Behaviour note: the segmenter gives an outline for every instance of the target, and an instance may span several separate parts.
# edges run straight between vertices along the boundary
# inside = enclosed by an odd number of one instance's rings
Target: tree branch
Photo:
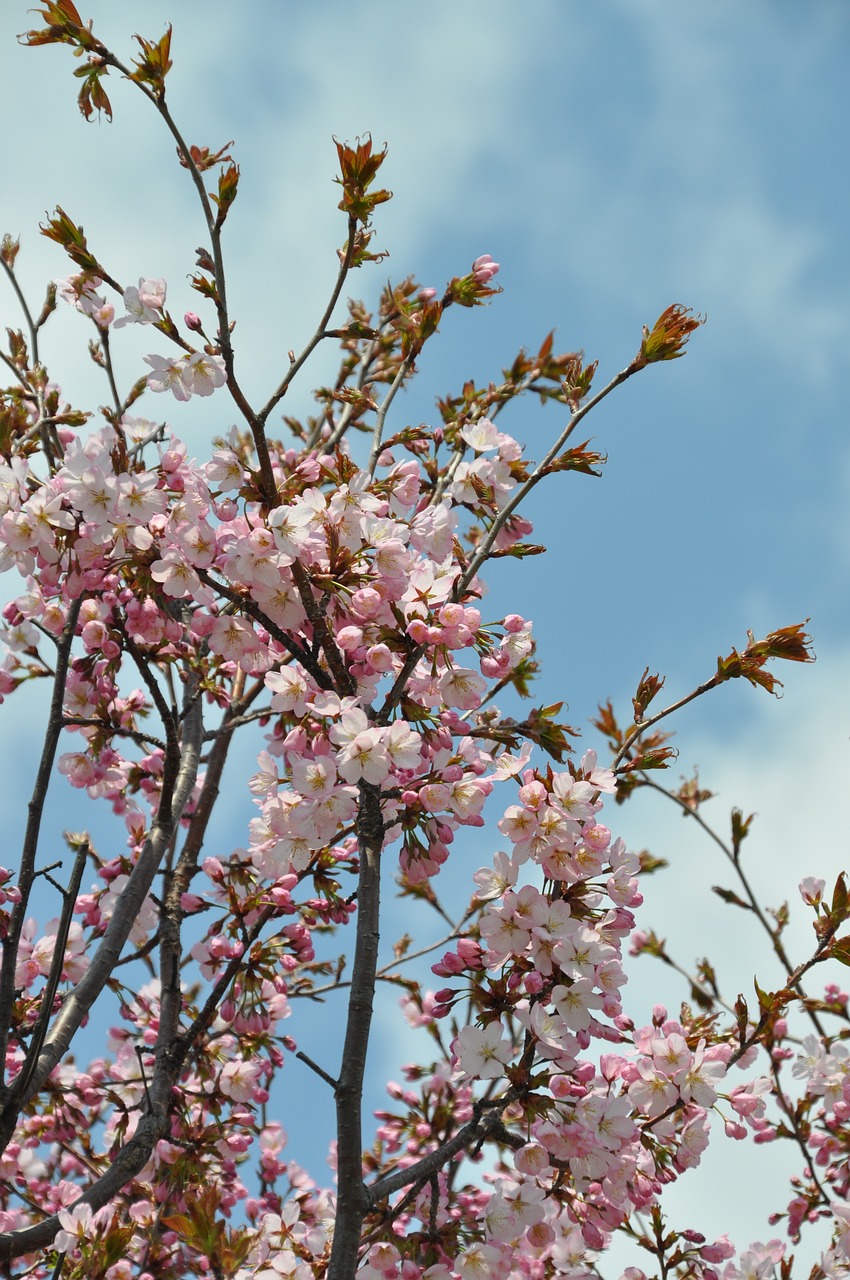
[[[14,978],[22,930],[35,873],[35,862],[41,822],[63,720],[62,713],[70,654],[76,626],[83,600],[81,595],[70,605],[65,626],[58,644],[52,697],[42,751],[33,791],[28,808],[28,819],[23,844],[18,884],[21,896],[11,915],[8,931],[0,946],[0,1062],[5,1062],[14,996]],[[0,1115],[5,1107],[8,1095],[7,1088],[4,1083],[0,1093]]]
[[[358,822],[358,841],[360,856],[356,942],[344,1045],[336,1090],[338,1193],[337,1215],[327,1280],[347,1280],[355,1271],[363,1220],[370,1204],[370,1194],[364,1185],[362,1171],[362,1122],[363,1086],[375,989],[380,930],[380,866],[384,827],[379,789],[361,780]]]
[[[46,1039],[28,1087],[20,1101],[23,1106],[34,1096],[67,1050],[76,1031],[103,989],[119,958],[194,787],[197,775],[203,731],[202,706],[196,695],[195,681],[190,678],[187,682],[180,759],[170,796],[163,792],[160,811],[115,908],[99,947],[82,979],[67,995]],[[5,1108],[0,1117],[0,1150],[4,1149],[14,1131],[16,1116]]]

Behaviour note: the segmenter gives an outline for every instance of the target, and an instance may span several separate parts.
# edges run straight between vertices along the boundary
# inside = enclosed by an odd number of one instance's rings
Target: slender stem
[[[28,398],[34,400],[35,398],[30,390],[28,382],[15,362],[8,356],[4,352],[0,351],[0,360],[10,371],[17,381],[25,391],[29,392]],[[31,429],[31,433],[37,433],[40,423]]]
[[[337,422],[327,439],[321,442],[321,451],[326,454],[331,453],[347,430],[354,412],[354,403],[345,403],[342,408]],[[378,339],[374,338],[364,348],[359,362],[356,380],[354,384],[358,390],[362,390],[366,382],[368,373],[379,347]],[[308,451],[316,447],[319,443],[323,423],[319,420],[316,424],[305,446]],[[340,378],[337,386],[346,384],[347,378]]]
[[[0,947],[0,1062],[5,1061],[12,1010],[15,996],[14,977],[21,935],[35,873],[35,863],[42,817],[62,725],[62,711],[71,649],[76,626],[83,600],[82,595],[69,606],[66,623],[58,645],[52,698],[41,756],[32,795],[28,807],[28,817],[22,850],[18,886],[21,896],[12,913],[7,932]],[[5,1083],[0,1091],[0,1108],[5,1107],[8,1092]]]
[[[326,330],[341,293],[343,285],[350,268],[357,235],[357,221],[353,216],[349,216],[347,245],[330,299],[315,332],[300,355],[292,362],[286,375],[257,416],[259,421],[264,424],[275,407],[285,395],[293,380],[318,344],[326,335]]]
[[[274,715],[270,705],[256,709],[249,713],[235,717],[229,722],[230,727],[233,729],[261,720],[267,720]],[[218,737],[219,729],[205,731],[205,739],[214,739]]]
[[[458,578],[452,592],[452,600],[461,600],[468,586],[487,559],[499,533],[509,518],[543,477],[582,419],[617,387],[639,370],[634,362],[618,374],[592,398],[572,413],[567,426],[529,477],[515,492],[498,514],[465,570]],[[396,680],[387,695],[377,717],[377,723],[385,723],[402,695],[408,679],[425,650],[425,646],[416,646],[409,654]]]
[[[175,717],[168,705],[157,682],[152,673],[150,661],[143,655],[126,631],[123,638],[125,648],[132,658],[160,716],[166,736],[166,756],[175,752],[177,748],[177,737]]]
[[[198,769],[203,731],[202,705],[196,694],[195,683],[190,676],[186,687],[182,737],[178,762],[171,781],[165,781],[171,770],[164,769],[163,788],[157,817],[116,906],[105,933],[84,975],[67,996],[46,1039],[30,1084],[20,1103],[24,1106],[41,1087],[46,1078],[62,1058],[77,1030],[103,989],[112,972],[139,913],[194,787]],[[8,1117],[4,1112],[0,1146],[4,1148],[14,1130],[15,1116]]]
[[[111,356],[109,333],[108,328],[97,326],[101,342],[104,360],[104,367],[107,375],[116,415],[116,423],[123,416],[123,405],[116,384]]]
[[[356,683],[345,665],[342,654],[328,625],[322,608],[315,598],[307,571],[297,558],[289,568],[300,595],[301,601],[314,632],[314,636],[321,646],[339,692],[350,695],[356,693]]]
[[[735,871],[750,907],[762,927],[769,936],[774,953],[784,968],[786,975],[793,975],[795,969],[776,930],[770,924],[760,907],[757,898],[741,865],[739,857],[701,816],[691,808],[678,796],[645,775],[641,784],[665,796],[680,808],[685,816],[693,819],[697,824],[714,842],[726,857]],[[803,1001],[808,1015],[819,1034],[825,1036],[826,1032],[815,1011],[808,1007],[808,998],[798,978],[792,985],[790,976],[788,981]]]
[[[105,734],[118,738],[123,737],[132,741],[148,752],[153,747],[164,751],[166,745],[164,741],[156,736],[120,726],[98,718],[73,716],[65,716],[62,722],[62,727],[93,727]]]
[[[30,353],[32,365],[39,364],[38,338],[38,327],[33,317],[14,270],[1,258],[0,265],[4,270],[14,292],[27,324],[30,340]],[[16,376],[20,376],[14,364],[6,359]]]
[[[207,764],[203,785],[189,825],[189,830],[175,869],[165,875],[165,889],[160,917],[160,958],[161,1000],[160,1027],[156,1045],[157,1064],[161,1061],[166,1072],[184,1061],[188,1046],[178,1044],[182,1009],[180,970],[182,953],[181,934],[184,915],[182,899],[196,873],[206,831],[219,795],[221,779],[234,732],[233,711],[242,709],[239,696],[244,680],[244,673],[239,672],[234,685],[235,700],[225,712]],[[251,696],[256,697],[262,686],[256,685]]]
[[[445,493],[450,485],[454,480],[456,472],[468,450],[464,441],[460,440],[450,460],[445,468],[441,473],[435,486],[429,505],[436,506],[441,502]]]
[[[517,488],[511,498],[499,512],[466,569],[457,582],[453,594],[453,599],[460,599],[468,586],[487,559],[499,533],[510,517],[544,476],[549,466],[556,458],[582,419],[616,388],[638,371],[639,366],[633,363],[612,378],[608,384],[571,414],[568,425],[545,456],[525,482]]]
[[[251,430],[257,454],[263,491],[268,507],[277,506],[277,492],[262,420],[252,408],[241,388],[236,375],[227,298],[227,286],[221,242],[221,228],[218,224],[201,172],[166,104],[164,94],[156,94],[144,83],[134,81],[156,109],[174,139],[181,161],[188,171],[199,198],[209,237],[215,285],[215,304],[218,322],[218,342],[225,368],[228,391]],[[105,51],[104,60],[132,80],[131,71],[110,51]]]
[[[250,946],[259,936],[266,923],[275,915],[276,907],[265,907],[247,932],[245,951],[242,955],[232,958],[212,988],[203,1007],[189,1028],[183,1032],[175,1043],[174,1050],[181,1063],[185,1061],[197,1040],[207,1031],[219,1012],[222,999],[235,979],[245,967]]]
[[[327,690],[333,686],[327,674],[307,649],[296,641],[263,612],[259,605],[248,596],[239,592],[216,580],[203,569],[199,568],[197,572],[201,580],[257,621],[285,648],[287,652],[303,666],[321,688]],[[315,602],[308,584],[309,598]],[[302,570],[305,581],[307,574]]]
[[[641,720],[627,735],[612,763],[612,769],[616,770],[637,740],[649,729],[661,721],[724,682],[716,676],[701,684],[689,693],[654,715]]]
[[[336,1090],[338,1086],[338,1081],[331,1076],[308,1055],[304,1052],[299,1050],[295,1053],[296,1058],[302,1061],[309,1067],[324,1081],[333,1089]]]
[[[503,1132],[501,1113],[515,1098],[510,1090],[482,1119],[480,1111],[475,1111],[472,1120],[462,1127],[455,1136],[413,1164],[368,1186],[369,1199],[373,1205],[414,1182],[424,1182],[441,1169],[458,1153],[485,1140],[489,1136]]]
[[[81,881],[90,849],[89,839],[85,837],[78,848],[67,889],[63,891],[63,907],[57,928],[50,970],[41,997],[41,1007],[28,1049],[25,1061],[10,1090],[8,1105],[14,1106],[26,1091],[35,1069],[46,1034],[52,1012],[53,1002],[60,983],[65,963],[65,951]]]
[[[812,1152],[807,1148],[805,1136],[795,1107],[787,1098],[780,1080],[780,1063],[771,1056],[770,1069],[774,1084],[773,1093],[781,1110],[784,1114],[808,1169],[808,1173],[824,1204],[830,1205],[830,1198],[820,1181],[815,1171],[815,1160]]]
[[[368,469],[370,480],[374,478],[376,468],[381,449],[383,430],[387,413],[399,389],[413,364],[413,355],[408,355],[400,364],[397,372],[377,412],[374,429]]]
[[[128,451],[128,460],[133,461],[140,457],[145,447],[149,444],[155,441],[163,441],[168,424],[164,422],[159,424],[143,437],[134,444]]]

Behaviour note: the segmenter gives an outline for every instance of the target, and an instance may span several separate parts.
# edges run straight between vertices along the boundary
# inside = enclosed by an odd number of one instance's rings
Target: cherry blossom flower
[[[457,1036],[457,1043],[460,1066],[467,1075],[482,1079],[494,1079],[504,1074],[504,1066],[512,1057],[513,1049],[510,1041],[503,1037],[501,1024],[497,1021],[493,1021],[485,1028],[470,1026],[463,1027]]]
[[[191,395],[210,396],[216,388],[224,385],[226,374],[224,362],[221,356],[209,356],[203,353],[196,352],[183,361],[180,375],[184,386]]]
[[[186,385],[183,379],[183,361],[160,356],[155,353],[144,357],[145,362],[150,365],[152,371],[147,376],[147,385],[153,392],[162,392],[170,390],[177,401],[189,401],[192,392]]]
[[[125,289],[123,296],[126,314],[115,322],[115,327],[119,328],[129,323],[153,324],[159,321],[164,307],[166,292],[166,282],[162,280],[152,280],[140,279],[138,286],[131,286]]]
[[[821,878],[812,876],[806,876],[800,882],[799,887],[799,891],[803,901],[812,906],[818,906],[822,901],[825,888],[825,880]]]

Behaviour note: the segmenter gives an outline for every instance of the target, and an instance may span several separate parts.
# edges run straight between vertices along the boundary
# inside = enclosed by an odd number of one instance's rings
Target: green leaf
[[[746,910],[752,910],[751,905],[737,895],[734,891],[717,886],[712,886],[712,891],[725,902],[730,905],[734,905],[742,908]]]
[[[535,556],[545,553],[546,547],[540,544],[515,543],[506,548],[494,549],[490,551],[489,556],[490,559],[509,557],[522,559],[531,556]]]
[[[752,814],[744,820],[742,810],[734,808],[731,815],[732,835],[732,843],[734,853],[737,859],[740,846],[749,833],[749,829],[756,815]]]
[[[213,195],[212,199],[219,206],[215,224],[217,230],[223,225],[231,206],[236,198],[238,182],[240,174],[239,167],[232,163],[219,175],[218,190],[218,195]]]
[[[83,115],[88,122],[96,115],[105,115],[108,121],[112,121],[112,110],[110,100],[100,80],[108,74],[108,67],[94,63],[81,66],[74,73],[75,77],[84,80],[78,96],[78,104]]]
[[[84,270],[97,274],[102,274],[98,261],[88,249],[83,227],[74,223],[61,207],[57,206],[53,218],[49,219],[46,224],[40,224],[40,230],[43,235],[61,245],[75,263]]]
[[[165,78],[172,65],[170,54],[172,29],[169,23],[163,37],[157,42],[149,41],[137,34],[135,38],[141,49],[141,57],[133,61],[137,70],[130,74],[129,78],[139,84],[146,84],[154,93],[156,97],[161,99],[164,95],[164,86]]]

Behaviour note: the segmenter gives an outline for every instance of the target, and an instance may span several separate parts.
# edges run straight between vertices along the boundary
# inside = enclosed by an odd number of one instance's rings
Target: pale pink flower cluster
[[[729,1138],[769,1142],[778,1132],[766,1115],[767,1076],[732,1083],[733,1041],[657,1007],[648,1026],[636,1026],[623,1007],[623,946],[648,947],[650,936],[636,932],[640,862],[600,819],[617,780],[590,752],[564,768],[532,767],[532,743],[489,702],[495,687],[519,678],[534,649],[531,624],[518,614],[485,621],[482,584],[468,574],[462,535],[498,519],[519,484],[523,448],[481,412],[456,429],[454,459],[438,485],[416,446],[402,460],[385,448],[373,473],[359,468],[342,443],[328,453],[269,446],[278,505],[259,501],[256,470],[235,428],[198,464],[180,441],[132,417],[81,436],[60,423],[48,467],[24,451],[0,465],[0,568],[22,576],[22,592],[4,608],[0,697],[51,668],[40,647],[61,637],[71,608],[79,607],[62,712],[78,749],[59,753],[59,773],[124,819],[127,850],[105,859],[92,852],[96,883],[78,896],[65,947],[56,1006],[89,969],[91,955],[115,915],[161,805],[167,751],[147,717],[153,701],[139,674],[155,666],[176,703],[181,679],[199,676],[204,714],[227,713],[241,698],[267,731],[249,787],[254,809],[243,849],[205,849],[198,876],[180,897],[192,931],[182,974],[180,1025],[188,1027],[216,982],[222,992],[173,1092],[172,1127],[131,1187],[127,1250],[168,1280],[219,1266],[180,1236],[198,1188],[211,1189],[224,1220],[238,1208],[247,1233],[236,1280],[309,1280],[324,1269],[334,1229],[335,1198],[284,1156],[287,1135],[265,1115],[277,1073],[298,1045],[280,1030],[295,1001],[334,971],[317,941],[360,909],[348,885],[359,864],[357,809],[366,795],[380,803],[385,860],[394,849],[402,884],[426,900],[462,826],[481,827],[486,799],[500,783],[513,794],[497,826],[506,847],[473,876],[477,891],[467,928],[433,969],[448,985],[435,992],[407,991],[403,1013],[440,1045],[441,1058],[388,1090],[396,1110],[382,1112],[367,1168],[409,1168],[467,1124],[487,1125],[502,1154],[483,1179],[465,1184],[454,1163],[394,1197],[391,1229],[364,1252],[361,1280],[585,1280],[618,1227],[658,1205],[663,1187],[699,1163],[717,1111]],[[164,1020],[158,979],[131,990],[115,970],[121,1020],[110,1032],[110,1058],[56,1068],[45,1113],[25,1115],[0,1165],[0,1177],[25,1181],[31,1203],[60,1216],[57,1240],[84,1267],[112,1221],[78,1201],[92,1163],[77,1136],[97,1133],[115,1151],[137,1132]],[[792,1070],[821,1111],[810,1144],[837,1195],[831,1267],[848,1261],[850,1178],[839,1134],[850,1128],[850,1059],[844,1043],[809,1038]],[[24,922],[15,977],[20,1036],[8,1046],[10,1078],[21,1070],[57,945],[58,922]],[[166,282],[145,278],[123,295],[127,314],[116,322],[95,278],[60,281],[59,293],[100,326],[165,325]],[[755,1244],[735,1265],[730,1243],[684,1232],[681,1267],[706,1280],[775,1275],[784,1246]],[[183,401],[225,385],[225,360],[206,351],[148,358],[147,386]],[[129,936],[144,964],[161,922],[158,888],[139,903]],[[501,524],[494,548],[506,550],[532,527],[517,514]],[[0,1231],[28,1224],[29,1208],[3,1199]],[[473,263],[473,282],[485,291],[499,266],[486,254]],[[791,1235],[815,1209],[802,1194],[788,1208]],[[808,876],[799,889],[819,913],[825,884]],[[0,907],[19,901],[9,872],[0,869]],[[189,822],[206,789],[202,767],[182,820]],[[785,1061],[787,1026],[775,1019],[774,1063]],[[242,1169],[252,1153],[259,1163],[259,1186]],[[123,1260],[106,1270],[107,1280],[128,1280]],[[830,1007],[846,1009],[847,995],[833,988]]]
[[[513,851],[497,853],[493,870],[481,869],[475,878],[488,902],[480,924],[480,942],[464,938],[433,967],[439,976],[476,982],[468,991],[485,1012],[455,1034],[453,1076],[437,1070],[423,1083],[422,1096],[393,1086],[389,1093],[407,1106],[408,1114],[382,1113],[381,1139],[388,1154],[401,1150],[405,1132],[416,1132],[427,1148],[426,1115],[441,1115],[441,1099],[450,1093],[458,1124],[471,1113],[474,1081],[486,1082],[491,1107],[520,1071],[535,1076],[537,1097],[547,1101],[522,1122],[527,1143],[515,1151],[512,1170],[493,1176],[494,1191],[480,1197],[483,1237],[469,1268],[490,1275],[558,1274],[579,1276],[610,1239],[610,1233],[636,1210],[647,1212],[670,1179],[697,1165],[709,1139],[709,1114],[725,1084],[730,1047],[692,1040],[683,1026],[659,1008],[651,1026],[636,1030],[621,1008],[622,946],[634,925],[632,910],[641,903],[636,881],[637,862],[599,821],[602,794],[613,791],[614,779],[588,751],[576,769],[568,772],[521,770],[517,799],[498,824]],[[404,1005],[408,1020],[421,1026],[446,1019],[468,994],[462,982]],[[766,1079],[738,1085],[730,1096],[731,1106],[747,1118],[763,1115]],[[706,1247],[701,1236],[693,1246],[694,1274],[710,1276],[712,1263],[731,1256],[724,1243]],[[429,1198],[423,1196],[421,1207],[396,1221],[412,1231],[434,1212]],[[567,1213],[551,1191],[566,1167],[573,1189]],[[595,1041],[618,1046],[595,1059],[583,1056]],[[537,867],[549,889],[539,889],[527,876]],[[503,775],[516,776],[518,767],[506,761]],[[382,1271],[376,1256],[364,1274]],[[456,1259],[452,1275],[466,1274]]]

